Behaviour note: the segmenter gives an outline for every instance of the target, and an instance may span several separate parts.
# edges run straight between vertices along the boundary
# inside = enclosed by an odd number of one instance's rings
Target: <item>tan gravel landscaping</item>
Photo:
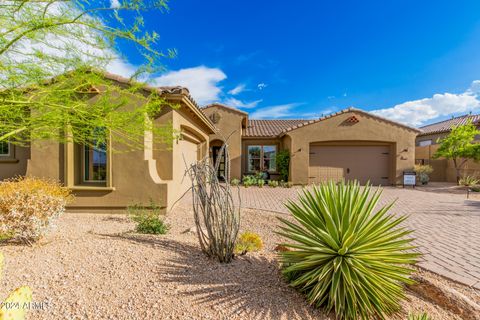
[[[0,248],[6,256],[5,274],[0,291],[0,297],[6,296],[8,291],[20,285],[30,285],[34,291],[34,300],[38,303],[44,302],[44,309],[30,312],[29,319],[335,319],[310,307],[301,295],[287,285],[280,276],[274,248],[281,240],[273,231],[277,223],[275,213],[246,209],[242,211],[242,229],[259,233],[264,241],[264,248],[261,252],[239,257],[232,264],[223,265],[208,259],[201,253],[194,233],[185,231],[194,225],[191,211],[187,203],[181,203],[166,219],[171,228],[168,234],[163,236],[153,236],[139,235],[132,232],[134,225],[123,215],[66,214],[60,218],[56,229],[38,244],[31,247],[9,244]],[[402,303],[402,311],[392,319],[405,319],[409,311],[426,311],[435,319],[462,319],[433,303],[425,300],[417,293],[407,291],[407,301]],[[480,292],[444,279],[433,274],[422,271],[420,275],[442,287],[452,288],[474,303],[480,304]]]

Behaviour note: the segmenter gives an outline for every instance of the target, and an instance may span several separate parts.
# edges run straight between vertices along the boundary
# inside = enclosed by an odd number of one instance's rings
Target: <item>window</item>
[[[432,140],[424,140],[419,142],[419,146],[427,146],[432,145]]]
[[[258,146],[252,145],[248,147],[248,172],[264,171],[275,172],[276,170],[276,151],[277,147],[274,145],[270,145]]]
[[[83,151],[83,180],[86,182],[105,182],[107,178],[107,150],[105,142],[100,142],[96,140],[92,140],[92,145],[85,145]],[[103,134],[103,130],[102,130],[96,134]]]
[[[272,172],[276,171],[276,146],[263,146],[263,170],[268,170],[266,171]]]
[[[10,145],[9,143],[5,141],[1,141],[0,144],[0,156],[9,156],[10,154]]]

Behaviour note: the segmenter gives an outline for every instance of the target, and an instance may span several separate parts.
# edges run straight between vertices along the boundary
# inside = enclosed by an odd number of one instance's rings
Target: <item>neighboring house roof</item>
[[[480,114],[475,115],[465,115],[453,118],[432,124],[425,126],[420,128],[422,132],[418,135],[420,136],[440,133],[449,132],[454,126],[463,125],[470,121],[475,124],[480,125]]]
[[[278,136],[281,132],[288,128],[304,123],[309,120],[303,120],[299,119],[297,120],[249,120],[246,128],[244,132],[243,136],[248,137],[273,137]]]

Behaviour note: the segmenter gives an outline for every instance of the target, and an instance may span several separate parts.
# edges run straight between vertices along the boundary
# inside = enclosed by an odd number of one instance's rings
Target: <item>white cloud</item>
[[[475,95],[479,95],[480,93],[480,80],[474,80],[471,85],[467,92],[468,93]]]
[[[224,104],[237,108],[240,108],[249,109],[257,107],[258,104],[264,100],[261,99],[249,102],[244,102],[232,97],[231,98],[227,98],[224,102]]]
[[[119,0],[112,0],[110,1],[111,5],[111,8],[119,8],[121,5]]]
[[[234,95],[238,95],[240,93],[245,91],[246,89],[246,88],[245,84],[240,84],[238,85],[234,88],[228,91],[228,94]]]
[[[257,86],[258,89],[261,90],[265,89],[267,86],[267,84],[266,84],[262,82],[263,83],[259,83]]]
[[[287,104],[271,106],[259,109],[254,112],[250,114],[250,118],[255,119],[276,119],[289,117],[295,115],[290,110],[302,104],[300,103],[291,103]]]
[[[12,65],[29,64],[42,66],[46,76],[54,76],[68,70],[77,63],[81,62],[95,66],[100,68],[104,68],[108,71],[122,76],[129,77],[134,74],[137,68],[120,57],[118,53],[106,46],[99,32],[93,29],[79,24],[77,24],[64,29],[59,29],[57,33],[43,33],[33,38],[26,37],[10,48],[10,51],[0,57],[0,63],[7,65]],[[59,2],[51,4],[46,11],[46,15],[50,17],[72,17],[78,15],[80,10],[70,3]],[[25,5],[23,9],[28,10],[42,14],[45,9],[45,4],[33,2]],[[93,21],[93,17],[87,15],[83,18],[88,21]],[[23,17],[24,12],[19,12],[20,17]],[[119,2],[112,0],[111,5]],[[61,62],[64,58],[66,63],[58,62],[59,59]],[[0,25],[0,31],[4,30]]]
[[[222,90],[218,83],[228,78],[223,71],[217,68],[211,68],[204,66],[197,66],[199,67],[187,68],[169,72],[157,78],[153,79],[153,84],[160,86],[183,86],[189,89],[190,93],[199,104],[202,105],[214,102],[219,101]]]
[[[372,111],[373,113],[386,118],[414,126],[420,126],[428,121],[433,120],[439,117],[446,116],[457,113],[464,113],[480,108],[480,79],[472,82],[471,86],[463,93],[458,94],[446,93],[433,95],[431,98],[427,98],[405,102],[390,108],[381,109]]]
[[[134,74],[137,69],[138,68],[131,64],[120,58],[116,58],[109,62],[110,63],[106,66],[106,70],[111,73],[122,76],[128,78],[129,78]]]

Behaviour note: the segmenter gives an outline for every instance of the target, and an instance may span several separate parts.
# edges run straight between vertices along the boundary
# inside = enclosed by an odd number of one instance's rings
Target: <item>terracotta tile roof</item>
[[[309,120],[305,120],[298,119],[296,120],[249,120],[247,127],[244,132],[243,136],[248,137],[273,137],[277,136],[284,130],[291,127],[296,126]]]
[[[345,113],[352,112],[356,112],[367,116],[372,117],[391,124],[397,126],[405,128],[413,131],[420,132],[420,130],[416,128],[394,121],[388,119],[366,111],[351,107],[346,109],[345,109],[320,118],[306,121],[302,123],[299,123],[291,127],[285,129],[281,132],[280,136],[282,136],[288,132],[307,125],[319,122]]]
[[[469,119],[472,123],[480,125],[480,114],[475,115],[465,115],[453,118],[432,124],[425,126],[420,128],[422,132],[418,135],[426,135],[439,133],[448,132],[452,129],[453,126],[462,125],[466,124]]]
[[[243,135],[246,137],[275,137],[284,135],[290,131],[334,117],[349,112],[356,112],[371,117],[373,117],[382,121],[414,131],[420,132],[420,130],[373,114],[356,108],[349,108],[320,118],[308,120],[301,119],[289,120],[249,120],[248,125]]]

